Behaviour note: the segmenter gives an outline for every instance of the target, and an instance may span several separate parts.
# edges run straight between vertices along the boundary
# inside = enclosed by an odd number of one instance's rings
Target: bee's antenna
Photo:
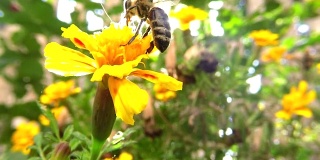
[[[102,7],[102,8],[104,11],[106,15],[109,19],[112,23],[113,21],[109,15],[108,14],[104,7],[105,6],[101,3],[100,3]]]

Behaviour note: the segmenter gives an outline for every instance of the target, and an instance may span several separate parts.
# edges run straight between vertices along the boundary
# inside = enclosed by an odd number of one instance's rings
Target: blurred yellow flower
[[[104,160],[133,160],[133,155],[129,153],[124,151],[123,153],[122,151],[118,158],[115,159],[111,158],[104,158]]]
[[[316,66],[318,74],[320,74],[320,64],[319,62]]]
[[[314,90],[307,91],[308,87],[308,83],[305,81],[300,81],[298,87],[292,87],[289,94],[284,95],[282,99],[282,103],[283,109],[277,112],[276,113],[276,117],[288,120],[289,119],[294,115],[299,115],[308,118],[312,117],[312,111],[306,106],[308,105],[315,100],[316,96],[316,91]]]
[[[16,152],[17,151],[21,152],[24,154],[29,154],[30,150],[28,147],[32,146],[34,143],[33,139],[35,135],[36,135],[40,132],[40,128],[37,122],[33,121],[29,121],[31,122],[23,122],[20,124],[18,126],[16,130],[13,134],[11,138],[13,145],[11,149],[11,150]]]
[[[271,32],[268,30],[254,30],[256,31],[252,31],[249,35],[250,38],[252,38],[257,46],[263,46],[274,45],[278,45],[278,41],[279,35]]]
[[[279,62],[286,51],[286,48],[285,47],[277,46],[279,47],[274,47],[270,49],[266,52],[264,52],[261,56],[261,60],[264,62],[270,62],[272,61]]]
[[[59,106],[61,107],[56,107],[51,109],[51,111],[53,114],[55,118],[58,122],[61,121],[61,120],[65,115],[66,112],[68,112],[66,107],[64,106]],[[49,119],[43,115],[40,115],[39,118],[40,123],[45,126],[48,126],[50,123]]]
[[[196,20],[204,20],[208,17],[208,13],[206,11],[196,8],[195,8],[192,6],[188,6],[184,7],[176,12],[172,11],[170,14],[170,16],[179,20],[180,25],[180,29],[182,30],[186,30],[190,28],[190,22]]]
[[[131,154],[127,152],[121,152],[121,154],[119,156],[118,160],[133,160],[133,158],[132,154]]]
[[[165,102],[171,99],[176,97],[176,92],[174,91],[169,90],[159,84],[155,84],[153,90],[155,91],[155,95],[156,99],[161,100],[159,101],[163,101]]]
[[[66,76],[80,76],[89,74],[93,74],[90,81],[102,82],[104,86],[109,88],[110,93],[112,97],[117,117],[121,118],[126,124],[133,124],[134,122],[133,116],[141,112],[146,107],[148,100],[148,93],[126,78],[130,75],[141,77],[154,83],[160,83],[168,89],[176,91],[182,89],[182,83],[171,77],[157,72],[135,68],[140,64],[142,59],[147,59],[148,57],[146,51],[150,46],[152,38],[150,34],[144,38],[139,34],[131,44],[127,44],[134,34],[131,28],[127,26],[122,27],[115,23],[112,23],[111,25],[100,32],[92,35],[87,34],[74,25],[72,25],[68,28],[62,28],[63,32],[62,36],[69,39],[79,48],[89,50],[93,58],[92,58],[80,52],[60,45],[54,42],[47,44],[44,50],[46,59],[45,66],[48,70],[59,75]]]
[[[74,87],[75,83],[73,80],[70,80],[66,82],[62,81],[55,83],[52,84],[48,86],[44,89],[44,91],[43,95],[40,96],[40,102],[44,104],[54,104],[54,106],[60,105],[58,103],[62,100],[73,94],[79,93],[81,90],[81,88],[77,87],[76,88]]]

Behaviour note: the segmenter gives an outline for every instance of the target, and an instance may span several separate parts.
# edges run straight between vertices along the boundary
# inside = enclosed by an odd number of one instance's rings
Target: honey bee
[[[147,36],[150,31],[151,30],[153,37],[153,42],[151,42],[150,47],[147,51],[147,54],[151,52],[154,46],[155,46],[162,52],[163,52],[168,48],[171,38],[170,25],[168,21],[168,16],[164,11],[164,10],[158,7],[155,7],[154,4],[153,0],[126,0],[124,4],[124,7],[126,11],[125,16],[128,25],[132,16],[138,16],[141,20],[137,28],[135,35],[129,40],[128,44],[132,43],[135,38],[137,37],[138,33],[140,30],[143,23],[146,22],[150,25],[149,26],[143,36],[143,37]],[[169,0],[160,0],[163,1],[171,1]]]

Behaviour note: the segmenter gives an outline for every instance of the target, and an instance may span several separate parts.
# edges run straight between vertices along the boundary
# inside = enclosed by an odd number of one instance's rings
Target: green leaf
[[[23,79],[26,83],[34,81],[37,82],[39,82],[40,79],[42,79],[43,73],[43,68],[41,64],[40,64],[38,59],[34,58],[32,58],[24,57],[19,66],[17,69],[19,73],[19,77],[23,78]]]
[[[49,149],[52,150],[52,148],[51,144],[47,144],[49,145],[44,146],[42,150],[44,151],[42,152],[47,152],[47,149],[49,152]]]
[[[0,71],[6,67],[7,65],[12,64],[18,60],[21,59],[21,54],[20,56],[18,52],[16,52],[9,50],[5,50],[4,54],[0,56]]]
[[[313,152],[310,148],[306,147],[299,147],[297,155],[297,158],[295,159],[310,159],[312,154],[313,154]]]
[[[22,98],[27,92],[27,90],[25,84],[22,80],[16,79],[10,82],[13,82],[13,89],[14,93],[17,98]]]
[[[30,146],[29,148],[32,150],[39,152],[40,152],[39,149],[39,147],[37,146]]]
[[[13,116],[11,117],[19,116],[23,116],[31,120],[38,120],[38,118],[41,112],[37,103],[38,102],[26,102],[28,103],[16,104],[14,105],[9,108],[8,109],[8,115]]]
[[[266,3],[265,7],[266,5],[266,10],[269,12],[275,9],[276,9],[281,6],[280,3],[275,0],[267,0]]]
[[[61,138],[65,141],[67,141],[70,137],[72,134],[74,130],[74,126],[73,125],[69,125],[65,130],[63,136],[63,138]]]
[[[58,124],[52,112],[48,109],[44,107],[41,107],[41,110],[44,115],[49,119],[50,123],[50,127],[53,132],[58,139],[60,139],[59,129]]]
[[[75,133],[74,131],[72,135],[79,140],[83,142],[85,142],[86,145],[89,146],[91,145],[91,143],[90,139],[89,139],[84,135],[81,133],[76,131]]]
[[[42,137],[43,139],[42,135],[43,137],[42,133],[37,134],[34,138],[35,146],[36,144],[37,148],[41,148],[42,144]]]
[[[44,138],[53,142],[59,142],[59,140],[54,136],[52,132],[45,132],[44,134]]]
[[[4,112],[4,114],[0,114],[0,122],[7,122],[5,123],[1,123],[0,136],[1,134],[0,139],[0,143],[3,144],[10,144],[11,142],[11,138],[13,131],[11,124],[12,118],[8,113]],[[1,110],[0,113],[2,113]]]
[[[28,157],[20,152],[8,152],[0,156],[0,159],[3,160],[26,160],[27,158]]]
[[[297,40],[295,40],[297,39],[293,37],[289,37],[284,39],[283,39],[281,44],[287,48],[292,48]]]
[[[69,143],[71,150],[72,151],[74,151],[82,142],[77,139],[71,139],[71,141]]]
[[[37,157],[32,157],[27,160],[43,160],[41,158]]]

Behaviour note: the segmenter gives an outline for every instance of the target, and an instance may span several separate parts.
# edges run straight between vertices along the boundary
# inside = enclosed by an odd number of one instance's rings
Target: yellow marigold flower
[[[30,150],[28,147],[32,146],[34,143],[33,139],[35,135],[36,135],[40,132],[40,128],[36,121],[31,121],[29,122],[23,122],[20,124],[18,126],[16,130],[13,134],[11,138],[13,145],[11,149],[13,151],[19,151],[23,153],[24,154],[29,154]]]
[[[277,112],[276,113],[276,117],[288,120],[289,119],[290,119],[292,115],[298,115],[303,116],[308,118],[312,117],[312,111],[306,106],[308,105],[315,100],[316,96],[316,91],[314,90],[307,91],[308,87],[308,83],[305,81],[300,81],[298,87],[292,87],[289,94],[284,95],[282,99],[282,103],[283,109]]]
[[[126,78],[130,75],[137,76],[155,83],[159,83],[168,89],[176,91],[182,89],[182,83],[171,77],[160,73],[148,70],[143,70],[136,68],[142,59],[149,58],[145,51],[149,48],[152,37],[149,35],[144,38],[139,34],[132,43],[127,45],[128,42],[135,33],[127,26],[122,27],[114,23],[102,30],[102,32],[90,35],[82,31],[74,25],[72,25],[68,28],[62,28],[63,32],[62,36],[69,39],[79,48],[89,50],[93,58],[92,58],[80,52],[60,45],[54,42],[47,44],[44,50],[46,59],[45,66],[48,70],[59,75],[66,76],[80,76],[89,74],[93,74],[90,81],[102,82],[109,90],[112,97],[117,117],[121,118],[126,124],[133,124],[134,122],[133,116],[141,112],[146,107],[148,100],[148,95],[146,91],[140,88],[135,84]]]
[[[159,84],[155,84],[153,90],[154,88],[156,100],[157,99],[161,101],[164,101],[165,102],[171,99],[176,97],[176,92],[174,91],[169,90]]]
[[[121,154],[119,156],[118,160],[133,160],[133,158],[132,154],[131,154],[127,152],[121,152]]]
[[[316,66],[317,70],[317,71],[320,75],[320,64],[319,62]]]
[[[286,48],[285,47],[277,46],[279,47],[274,47],[270,49],[266,52],[262,54],[261,59],[264,62],[270,62],[272,61],[279,62],[286,51]]]
[[[40,102],[44,104],[53,104],[56,106],[62,100],[73,94],[79,93],[81,90],[81,88],[77,87],[76,88],[74,87],[75,83],[73,80],[70,80],[66,82],[61,81],[56,83],[54,83],[48,86],[44,89],[44,94],[40,96]]]
[[[268,30],[256,30],[252,32],[249,35],[250,38],[252,38],[257,46],[263,46],[274,45],[278,45],[278,41],[279,35],[271,32]]]
[[[129,153],[124,151],[123,153],[122,151],[118,158],[114,159],[117,160],[133,160],[133,155]],[[112,158],[104,158],[104,160],[115,160]]]
[[[66,107],[64,106],[60,106],[62,107],[56,107],[51,109],[51,111],[53,114],[55,118],[58,122],[61,121],[62,118],[64,118],[66,112],[68,112]],[[45,126],[47,126],[51,123],[50,122],[44,115],[40,115],[39,118],[40,123]]]
[[[188,6],[184,7],[176,12],[172,12],[171,11],[170,16],[179,20],[181,30],[186,30],[190,28],[190,22],[196,20],[204,20],[208,17],[208,13],[206,11],[196,8],[195,8],[192,6]]]

